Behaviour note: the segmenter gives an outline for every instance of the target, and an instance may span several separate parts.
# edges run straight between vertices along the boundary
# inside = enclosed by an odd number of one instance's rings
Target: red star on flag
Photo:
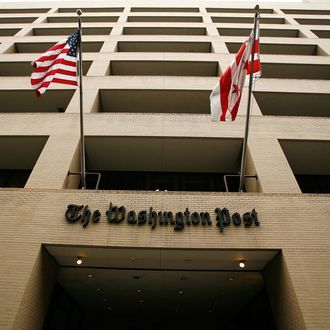
[[[233,87],[232,93],[234,93],[238,96],[239,96],[240,90],[237,84],[233,84],[232,88]]]

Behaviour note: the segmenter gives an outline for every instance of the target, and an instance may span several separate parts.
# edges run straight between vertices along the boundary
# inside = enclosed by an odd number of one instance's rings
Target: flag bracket
[[[99,188],[99,186],[101,178],[101,173],[97,172],[85,172],[86,177],[88,175],[97,175],[97,182],[96,180],[95,190],[98,190]],[[72,172],[68,171],[67,177],[71,176],[69,175],[74,175],[81,176],[81,172]]]

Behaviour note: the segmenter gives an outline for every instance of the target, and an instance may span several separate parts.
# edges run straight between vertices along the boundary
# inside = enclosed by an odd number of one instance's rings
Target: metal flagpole
[[[251,61],[249,81],[248,102],[247,106],[247,110],[245,130],[245,134],[243,144],[242,156],[240,174],[239,192],[243,192],[244,190],[245,177],[246,165],[246,153],[247,145],[249,130],[250,119],[251,101],[252,90],[253,78],[254,63],[255,47],[256,31],[257,21],[259,18],[259,8],[258,4],[255,8],[256,12],[254,18],[253,39],[251,57]]]
[[[82,14],[82,12],[79,8],[76,12],[79,17],[78,19],[79,41],[79,84],[80,106],[80,142],[81,174],[81,189],[86,189],[86,183],[85,162],[85,142],[84,137],[83,114],[83,91],[82,82],[83,72],[82,49],[82,37],[81,21],[80,17]]]

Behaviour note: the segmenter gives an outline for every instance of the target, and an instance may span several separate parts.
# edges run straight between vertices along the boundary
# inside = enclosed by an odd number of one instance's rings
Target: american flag
[[[66,39],[59,42],[49,49],[39,58],[32,63],[32,65],[35,69],[31,76],[31,84],[38,96],[42,95],[47,89],[51,82],[64,84],[77,86],[77,50],[79,42],[79,31],[76,31]]]

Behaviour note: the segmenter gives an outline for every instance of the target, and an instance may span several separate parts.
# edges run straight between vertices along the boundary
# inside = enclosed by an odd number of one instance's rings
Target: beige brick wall
[[[33,268],[29,275],[29,280],[24,291],[13,325],[12,329],[41,329],[43,326],[45,316],[47,312],[53,289],[56,280],[57,270],[57,266],[53,259],[47,253],[44,249],[39,249]]]
[[[29,321],[32,325],[39,305],[35,303],[33,294],[28,291],[41,277],[34,275],[41,243],[122,247],[187,248],[221,248],[262,249],[269,248],[282,249],[287,269],[281,276],[286,278],[281,294],[279,313],[276,318],[280,320],[280,329],[301,329],[302,319],[298,314],[300,309],[307,329],[328,329],[330,325],[330,312],[329,279],[330,267],[327,261],[329,242],[328,236],[329,228],[330,200],[328,195],[283,194],[195,193],[153,193],[94,191],[63,191],[19,189],[0,189],[0,195],[2,227],[1,236],[1,275],[0,279],[1,303],[1,329],[10,329],[14,321],[20,324],[18,318],[33,318]],[[152,206],[157,210],[182,211],[188,206],[190,210],[215,212],[213,208],[226,206],[232,211],[245,212],[257,208],[262,226],[249,228],[229,226],[222,235],[213,222],[212,228],[195,227],[186,229],[182,232],[175,232],[172,227],[162,227],[152,231],[149,226],[133,227],[125,223],[115,227],[106,223],[105,212],[110,201],[117,205],[123,205],[128,209],[140,210]],[[99,208],[103,216],[99,225],[91,224],[84,230],[80,224],[67,224],[63,216],[68,203],[88,204],[92,210]],[[273,286],[277,279],[270,278]],[[24,304],[30,301],[28,310]],[[292,280],[287,279],[285,274],[289,275]],[[24,313],[16,314],[23,309]]]
[[[276,322],[277,329],[306,329],[306,328],[295,292],[283,255],[277,255],[267,266],[264,272],[265,285],[267,289],[272,308],[273,314],[277,315]]]

